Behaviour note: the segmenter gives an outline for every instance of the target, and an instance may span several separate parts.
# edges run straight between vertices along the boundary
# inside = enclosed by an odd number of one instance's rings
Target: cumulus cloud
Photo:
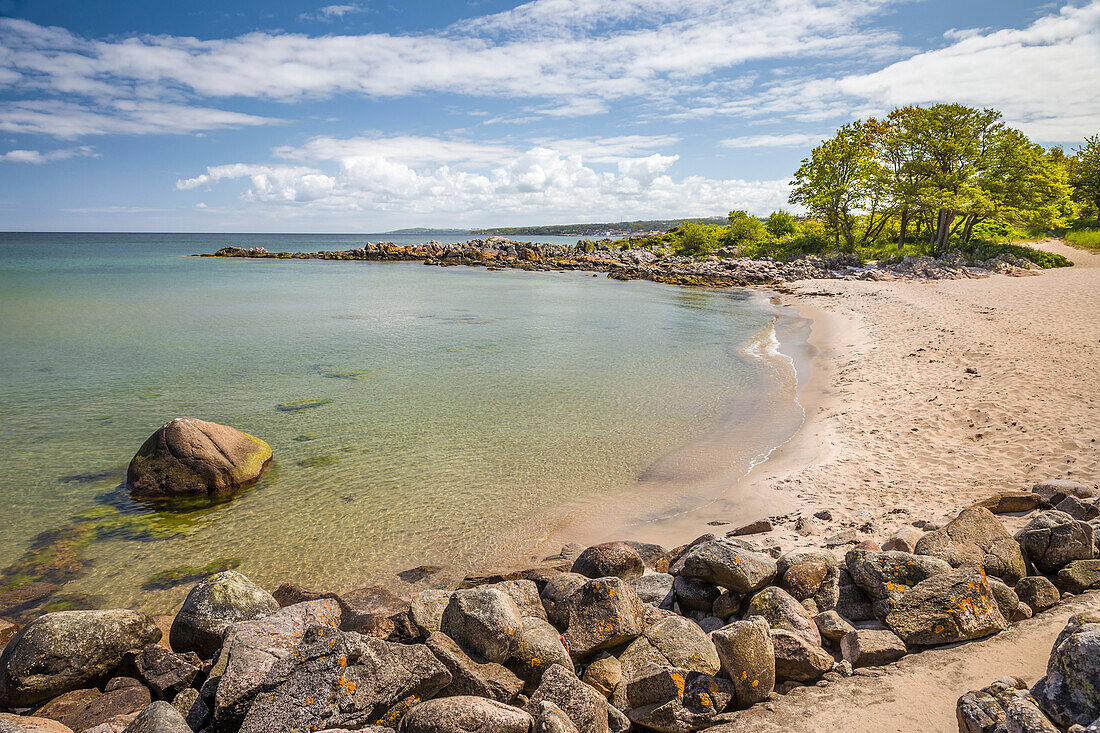
[[[0,161],[21,163],[36,164],[65,160],[77,157],[98,157],[98,153],[91,146],[81,146],[76,148],[58,149],[45,152],[28,149],[16,149],[0,154]]]
[[[762,91],[750,91],[733,98],[693,107],[680,115],[687,118],[716,115],[766,119],[780,117],[801,121],[810,121],[882,114],[900,105],[954,102],[1002,110],[1008,122],[1038,140],[1046,142],[1070,142],[1095,133],[1100,111],[1100,2],[1094,0],[1082,6],[1067,5],[1021,29],[995,29],[953,30],[945,34],[948,45],[897,61],[875,71],[812,79],[796,79],[777,83]],[[753,142],[752,136],[739,140]]]
[[[449,221],[470,221],[507,211],[509,216],[537,214],[542,217],[605,216],[608,210],[640,216],[674,216],[686,210],[720,212],[735,207],[765,213],[783,205],[789,188],[786,181],[753,181],[689,176],[676,181],[670,173],[680,156],[654,152],[639,154],[676,139],[629,137],[562,140],[524,149],[442,139],[401,137],[317,138],[298,148],[279,148],[276,155],[299,164],[234,164],[208,167],[205,173],[176,182],[180,190],[204,188],[235,179],[247,182],[242,197],[253,203],[311,211],[399,212],[404,215],[446,216]],[[581,151],[590,151],[597,160],[587,160]]]
[[[530,100],[529,117],[573,117],[605,113],[611,100],[627,98],[670,99],[690,80],[703,78],[752,61],[818,57],[871,58],[896,49],[896,35],[870,26],[867,21],[878,9],[903,0],[622,0],[613,4],[563,0],[536,0],[504,13],[486,16],[429,33],[308,36],[296,33],[253,33],[233,38],[204,40],[166,35],[146,35],[107,40],[86,39],[65,29],[9,18],[0,19],[0,83],[24,94],[86,97],[98,107],[125,99],[134,102],[241,97],[289,102],[347,94],[384,99],[434,92]],[[349,4],[325,6],[320,16],[337,18],[363,7]],[[233,126],[257,122],[244,116],[224,123]]]

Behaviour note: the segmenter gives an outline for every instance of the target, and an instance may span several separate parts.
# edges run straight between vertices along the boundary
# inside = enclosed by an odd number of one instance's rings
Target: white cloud
[[[511,11],[462,23],[437,32],[413,35],[374,34],[312,37],[294,33],[252,33],[234,38],[210,40],[151,34],[107,41],[84,39],[64,29],[13,19],[0,19],[0,81],[23,93],[88,97],[98,104],[212,98],[240,97],[292,101],[346,94],[387,99],[430,92],[544,100],[529,113],[536,116],[571,117],[604,113],[612,100],[633,97],[655,100],[675,96],[687,80],[702,78],[751,61],[819,57],[871,58],[897,51],[895,34],[867,27],[868,18],[884,6],[905,0],[624,0],[612,4],[567,0],[536,0]],[[332,4],[321,11],[336,18],[360,6]],[[252,124],[242,119],[228,124]]]
[[[302,212],[362,212],[376,215],[392,212],[409,217],[443,217],[452,222],[483,221],[494,215],[556,217],[606,217],[608,211],[639,217],[680,215],[685,211],[720,213],[738,207],[764,214],[783,205],[788,193],[787,181],[718,180],[693,176],[677,181],[669,174],[680,156],[643,152],[675,142],[676,138],[630,136],[603,140],[598,138],[570,139],[523,148],[423,137],[363,138],[317,138],[298,148],[279,148],[278,157],[303,163],[275,165],[234,164],[209,167],[203,174],[176,182],[181,191],[206,187],[233,180],[245,180],[244,200],[261,206],[293,207]]]
[[[150,101],[119,100],[99,105],[84,105],[68,101],[44,99],[23,101],[0,102],[0,131],[15,133],[42,134],[64,139],[71,139],[87,135],[160,133],[172,134],[279,123],[279,120],[205,107]]]
[[[849,119],[884,113],[899,105],[953,102],[1002,110],[1008,123],[1041,142],[1073,142],[1096,132],[1100,115],[1100,20],[1100,0],[1093,0],[1081,6],[1067,5],[1021,29],[951,31],[944,35],[949,42],[945,47],[909,56],[873,72],[779,82],[762,91],[749,90],[730,99],[699,104],[677,116],[685,118],[719,115],[773,120],[777,117],[800,121]]]
[[[76,148],[60,149],[44,152],[26,149],[16,149],[0,154],[0,161],[36,164],[65,160],[77,157],[99,157],[92,146],[81,146]]]
[[[787,134],[766,134],[750,135],[724,139],[720,144],[726,147],[736,149],[770,147],[800,147],[815,146],[822,140],[829,136],[829,134],[816,134],[791,133]]]

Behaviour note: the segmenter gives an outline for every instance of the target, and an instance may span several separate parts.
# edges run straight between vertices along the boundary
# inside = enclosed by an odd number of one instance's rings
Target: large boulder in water
[[[273,596],[236,571],[224,571],[202,581],[191,590],[171,626],[169,640],[173,650],[179,653],[193,651],[204,659],[210,659],[222,644],[222,637],[227,627],[237,622],[262,618],[279,611],[279,605]]]
[[[158,498],[224,495],[251,485],[260,479],[272,460],[272,451],[268,444],[253,436],[231,427],[192,418],[177,418],[164,425],[145,441],[129,464],[126,482],[132,496]]]
[[[29,706],[69,691],[86,687],[116,670],[127,652],[138,651],[160,640],[162,633],[151,617],[135,611],[120,609],[116,610],[69,611],[49,613],[39,617],[18,632],[0,654],[0,707],[12,708]]]

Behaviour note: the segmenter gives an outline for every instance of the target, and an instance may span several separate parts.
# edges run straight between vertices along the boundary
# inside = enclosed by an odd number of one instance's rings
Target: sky
[[[898,105],[952,102],[995,108],[1036,142],[1072,148],[1100,129],[1100,0],[1025,2],[1018,0],[481,0],[346,0],[334,5],[285,0],[194,0],[174,4],[132,0],[0,0],[0,231],[380,232],[407,227],[482,227],[718,215],[740,208],[761,216],[785,206],[792,173],[815,145],[846,121],[884,114]]]

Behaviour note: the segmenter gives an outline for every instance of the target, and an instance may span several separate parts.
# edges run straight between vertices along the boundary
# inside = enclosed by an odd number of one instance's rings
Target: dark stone
[[[355,729],[370,725],[396,726],[407,710],[421,701],[430,698],[451,683],[451,674],[426,646],[417,644],[408,645],[385,641],[351,632],[342,632],[323,627],[313,627],[306,632],[294,655],[279,660],[272,669],[241,724],[241,733],[288,733],[325,727]]]
[[[427,638],[426,645],[451,674],[451,683],[437,694],[441,697],[472,696],[491,699],[503,703],[507,703],[513,700],[523,687],[523,682],[514,674],[503,666],[495,663],[478,663],[473,660],[451,639],[440,632],[434,632]]]
[[[532,716],[523,710],[492,700],[474,696],[456,696],[425,701],[413,707],[405,716],[401,724],[401,733],[529,733],[534,723]]]
[[[645,564],[642,558],[634,548],[625,542],[609,542],[589,547],[584,550],[574,563],[570,571],[591,578],[597,578],[614,576],[627,580],[639,577],[644,573]]]
[[[688,611],[697,611],[708,614],[712,611],[714,601],[721,595],[721,589],[709,583],[692,579],[682,575],[674,576],[673,591],[677,601],[682,609]]]
[[[1034,613],[1040,613],[1058,604],[1061,597],[1057,588],[1048,578],[1041,576],[1029,576],[1020,580],[1013,589],[1022,602],[1027,604]]]
[[[138,650],[161,639],[161,631],[148,615],[129,610],[109,610],[105,611],[70,611],[50,613],[39,617],[20,630],[4,649],[0,659],[0,707],[20,707],[29,706],[71,690],[78,689],[107,676],[117,669],[126,653]]]
[[[666,573],[652,573],[628,581],[629,585],[634,589],[643,603],[652,604],[667,610],[671,610],[676,597],[673,591],[674,577]]]
[[[1075,560],[1092,559],[1094,551],[1093,540],[1093,528],[1086,522],[1075,519],[1069,515],[1058,511],[1047,511],[1032,519],[1015,537],[1023,548],[1029,560],[1044,574],[1053,575],[1065,565]]]
[[[143,709],[135,719],[124,729],[122,733],[192,733],[191,729],[177,710],[167,702],[161,701],[154,701]]]
[[[771,557],[745,549],[726,539],[713,539],[694,546],[684,552],[670,569],[671,573],[717,585],[739,593],[753,593],[769,585],[776,576],[776,563]]]
[[[190,686],[200,671],[202,662],[194,652],[179,654],[173,652],[160,645],[149,645],[134,657],[134,665],[141,679],[153,692],[158,698],[170,700],[181,690]]]
[[[272,596],[240,573],[235,571],[224,571],[204,580],[191,589],[181,609],[173,620],[169,637],[171,648],[178,653],[193,651],[205,660],[211,658],[221,646],[223,633],[227,627],[236,622],[262,618],[279,610],[279,604]]]
[[[1100,614],[1077,614],[1071,618],[1054,643],[1048,663],[1046,676],[1033,687],[1032,694],[1042,709],[1056,723],[1065,727],[1075,724],[1086,726],[1100,717]]]

